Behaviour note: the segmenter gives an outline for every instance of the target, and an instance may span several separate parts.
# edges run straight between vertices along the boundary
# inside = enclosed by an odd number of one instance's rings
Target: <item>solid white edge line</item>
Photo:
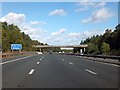
[[[109,63],[105,62],[101,62],[97,61],[89,60],[86,59],[87,61],[99,63],[109,65],[117,67],[120,67],[120,65]],[[76,55],[76,57],[77,57],[77,56]],[[84,59],[85,59],[85,58],[84,57]]]
[[[120,67],[119,65],[115,64],[107,63],[103,62],[99,62],[99,63],[109,65],[117,67]]]
[[[35,69],[31,69],[29,73],[28,72],[29,75],[33,74],[34,70]]]
[[[96,75],[98,74],[90,70],[86,69],[84,70],[92,74]]]
[[[28,58],[32,56],[34,55],[32,55],[30,56],[24,57],[12,60],[1,63],[0,64],[0,65],[5,64],[16,61],[23,59]]]

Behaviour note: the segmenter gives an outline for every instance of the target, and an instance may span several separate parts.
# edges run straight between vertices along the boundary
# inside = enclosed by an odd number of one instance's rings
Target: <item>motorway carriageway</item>
[[[15,58],[3,59],[3,61],[0,65],[2,65],[2,77],[3,79],[2,84],[3,88],[118,88],[118,70],[119,66],[118,65],[102,63],[98,62],[91,61],[83,58],[69,55],[54,54],[50,54],[49,53],[45,54],[41,54],[41,55],[36,54],[28,56],[20,57]]]

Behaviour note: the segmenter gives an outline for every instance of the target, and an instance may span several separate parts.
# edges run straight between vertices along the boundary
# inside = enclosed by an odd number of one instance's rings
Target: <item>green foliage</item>
[[[65,49],[66,50],[61,50],[68,53],[73,52],[73,50],[69,50]]]
[[[87,50],[88,54],[95,54],[99,52],[98,48],[95,44],[89,43],[88,46]]]
[[[58,47],[53,47],[52,49],[51,47],[49,51],[58,52],[62,50]]]
[[[0,24],[0,52],[2,49],[2,24]]]
[[[2,28],[0,28],[0,31],[2,31],[2,50],[3,52],[10,51],[10,45],[14,43],[15,45],[17,43],[22,44],[23,48],[23,50],[28,51],[29,51],[33,50],[32,45],[38,44],[37,45],[39,44],[41,45],[44,43],[41,43],[36,40],[32,40],[29,36],[30,35],[26,35],[23,31],[22,33],[21,30],[17,27],[19,26],[12,25],[14,24],[9,25],[5,22],[0,22],[0,24]],[[0,34],[1,36],[1,32]]]
[[[114,50],[110,50],[112,51],[108,54],[113,55],[118,55],[119,57],[120,53],[120,49],[116,50],[117,49],[112,49]]]
[[[47,43],[44,44],[39,42],[40,41],[34,40],[32,42],[33,45],[47,45]]]
[[[118,24],[115,28],[115,30],[112,32],[111,29],[107,29],[107,30],[105,30],[105,33],[102,35],[99,36],[98,34],[97,36],[93,36],[94,37],[88,38],[85,40],[81,42],[81,44],[90,44],[90,45],[92,46],[91,48],[89,45],[88,48],[87,48],[88,50],[87,50],[87,53],[95,53],[96,52],[97,53],[97,50],[93,50],[93,47],[96,48],[94,45],[96,45],[98,47],[98,52],[101,52],[101,53],[108,53],[109,52],[109,54],[112,54],[112,55],[120,55],[120,53],[119,53],[120,51],[119,51],[120,50],[120,24]],[[102,48],[104,48],[106,50],[104,51],[103,49],[101,50],[101,46],[102,46]],[[93,45],[91,45],[91,42]],[[94,51],[94,52],[93,52]]]
[[[102,53],[104,54],[108,54],[109,50],[110,52],[110,48],[109,44],[108,44],[104,42],[103,41],[101,48]]]

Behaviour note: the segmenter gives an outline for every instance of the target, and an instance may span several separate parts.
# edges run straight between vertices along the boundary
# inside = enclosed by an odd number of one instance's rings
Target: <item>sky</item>
[[[81,41],[81,40],[85,40],[85,39],[94,35],[99,35],[104,33],[105,29],[109,28],[113,30],[114,30],[114,28],[118,23],[118,3],[116,2],[3,2],[2,5],[2,16],[0,16],[0,21],[5,21],[9,23],[7,24],[14,24],[18,26],[21,30],[21,32],[24,32],[30,36],[33,40],[37,40],[43,43],[47,43],[50,45],[79,45]]]

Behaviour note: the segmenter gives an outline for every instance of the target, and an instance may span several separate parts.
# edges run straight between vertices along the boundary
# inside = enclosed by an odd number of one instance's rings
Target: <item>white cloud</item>
[[[54,36],[62,34],[68,29],[65,28],[64,28],[60,29],[60,30],[56,32],[52,32],[51,35]]]
[[[90,36],[97,35],[98,34],[98,30],[96,34],[96,31],[90,31],[92,32],[88,31],[84,31],[81,36],[81,39],[86,39],[88,37],[92,37]],[[100,33],[99,32],[99,34],[100,34]]]
[[[80,2],[94,2],[96,0],[80,0]]]
[[[35,28],[31,26],[33,25],[28,25],[26,24],[21,27],[19,28],[23,31],[21,32],[24,32],[30,36],[33,40],[39,40],[41,43],[43,41],[43,37],[47,32],[48,31],[42,28],[38,27]]]
[[[5,21],[9,24],[14,24],[18,26],[20,28],[21,32],[25,32],[25,34],[28,34],[32,39],[36,39],[40,41],[42,40],[41,36],[45,34],[46,32],[47,34],[47,30],[44,29],[39,27],[33,27],[33,25],[42,24],[47,24],[44,22],[36,21],[26,22],[26,16],[23,14],[12,13],[14,12],[10,13],[9,13],[5,16],[0,19],[1,22],[5,22]]]
[[[97,34],[95,32],[97,31],[92,32],[94,31],[89,32],[91,31],[85,31],[81,33],[79,32],[80,33],[73,32],[68,34],[70,35],[67,35],[71,38],[78,39],[84,39],[88,37],[90,37]]]
[[[83,23],[94,22],[99,22],[104,21],[108,19],[112,16],[113,16],[113,13],[107,10],[109,9],[106,8],[102,8],[92,13],[92,16],[91,16],[86,19],[82,20]]]
[[[30,24],[33,25],[46,25],[48,23],[44,22],[34,21],[31,21]]]
[[[66,43],[67,45],[67,43],[71,45],[79,45],[81,40],[85,40],[86,38],[91,37],[94,35],[99,35],[103,33],[105,31],[97,30],[89,30],[91,31],[78,32],[73,32],[69,33],[67,38]]]
[[[80,7],[75,10],[77,12],[78,12],[87,10],[91,8],[103,8],[106,4],[106,2],[90,2],[86,1],[88,2],[83,2],[77,3],[77,7],[78,6]]]
[[[67,29],[66,28],[62,28],[58,31],[54,32],[52,32],[50,36],[49,34],[44,41],[44,42],[48,42],[50,46],[51,45],[62,45],[66,44],[66,42],[67,36],[64,34]]]
[[[44,39],[44,42],[46,42],[50,45],[63,45],[65,40],[64,38],[67,36],[61,36],[63,37],[57,36],[52,36],[50,35],[48,36]]]
[[[14,15],[18,17],[18,15],[23,16],[25,17],[21,20],[23,21],[20,20],[20,22],[22,22],[18,24],[19,23],[15,21],[11,23],[15,23],[15,24],[17,23],[20,29],[27,34],[33,39],[35,40],[39,40],[40,42],[47,43],[53,45],[79,45],[80,41],[87,38],[88,37],[90,37],[99,33],[100,34],[100,32],[98,32],[97,30],[95,31],[76,32],[72,32],[68,34],[65,33],[66,29],[67,30],[66,28],[62,28],[58,31],[50,33],[50,34],[46,32],[48,31],[44,29],[39,27],[33,27],[32,23],[33,25],[34,23],[34,25],[39,23],[41,21],[36,21],[26,22],[25,18],[27,19],[24,14],[18,14],[14,13]],[[4,16],[4,18],[7,22],[11,20],[13,17],[5,18]],[[6,16],[10,16],[8,15],[10,14],[6,15]],[[19,20],[20,19],[17,19],[15,20]]]
[[[55,10],[50,13],[49,12],[49,16],[54,16],[58,15],[62,16],[66,15],[66,12],[62,9],[58,9],[60,10]]]
[[[37,21],[31,21],[30,24],[33,25],[38,25],[40,23]]]
[[[46,33],[47,31],[43,29],[38,27],[39,28],[32,28],[34,27],[27,25],[23,25],[25,26],[21,27],[22,32],[23,31],[27,34],[35,36],[39,35],[43,33]]]
[[[83,8],[79,8],[75,10],[77,12],[84,11],[88,9],[89,8],[85,7]]]
[[[104,7],[106,4],[106,2],[101,2],[97,4],[96,3],[95,7]]]
[[[13,13],[12,12],[8,14],[0,19],[0,21],[4,22],[5,21],[9,24],[17,24],[17,25],[24,22],[25,18],[25,16],[26,15],[22,14]]]
[[[81,41],[81,40],[85,40],[85,39],[94,35],[98,35],[99,33],[99,35],[103,33],[103,31],[99,30],[89,30],[91,31],[77,32],[73,32],[59,36],[60,35],[52,36],[51,35],[47,37],[46,38],[45,42],[47,42],[51,45],[79,45]]]
[[[81,34],[79,33],[69,33],[69,36],[72,38],[79,38]]]

